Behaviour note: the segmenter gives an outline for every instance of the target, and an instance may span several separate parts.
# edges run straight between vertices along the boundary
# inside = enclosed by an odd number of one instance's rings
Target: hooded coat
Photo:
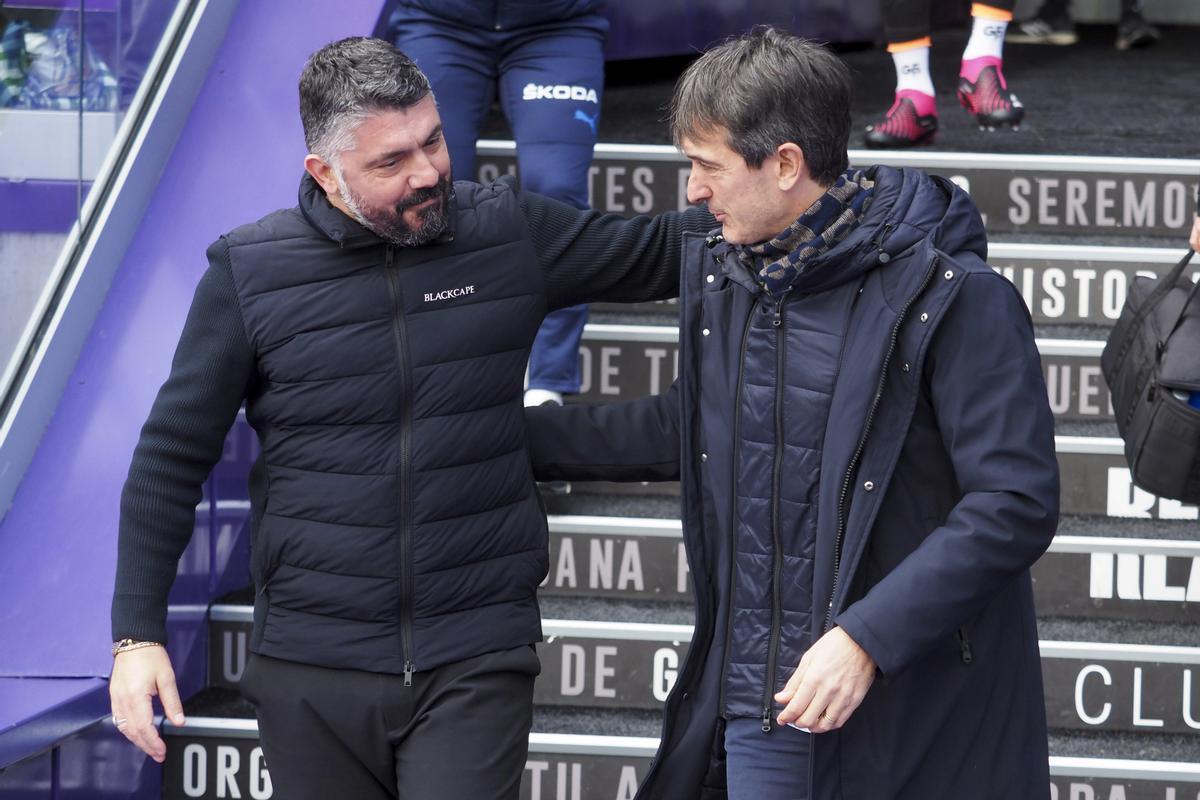
[[[542,478],[636,480],[680,478],[684,537],[695,586],[696,626],[689,654],[666,704],[660,750],[640,789],[640,798],[724,797],[723,718],[744,715],[723,702],[731,619],[778,652],[773,686],[784,685],[804,648],[836,624],[870,654],[879,672],[863,703],[838,731],[813,736],[809,798],[928,800],[932,798],[1047,798],[1049,791],[1046,719],[1029,567],[1048,547],[1057,525],[1059,487],[1052,420],[1029,315],[1014,286],[987,266],[984,226],[968,195],[948,181],[914,170],[874,167],[875,197],[856,230],[798,274],[782,306],[766,294],[719,237],[687,237],[681,274],[679,380],[666,395],[612,406],[527,410],[536,475]],[[737,526],[784,526],[760,537],[759,561],[779,566],[735,573],[775,600],[772,614],[740,614],[732,567],[746,558]],[[753,517],[746,504],[811,504],[811,564],[787,549],[804,541],[783,515]],[[766,461],[774,476],[766,497],[738,490],[750,457]],[[755,356],[756,317],[779,317],[779,349]]]

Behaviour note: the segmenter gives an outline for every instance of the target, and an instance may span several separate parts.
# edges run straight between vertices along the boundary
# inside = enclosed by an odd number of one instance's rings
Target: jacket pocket
[[[1150,391],[1155,397],[1153,404],[1145,404],[1146,412],[1135,420],[1134,430],[1141,419],[1144,428],[1138,441],[1127,443],[1126,450],[1135,483],[1157,496],[1194,503],[1200,495],[1200,411],[1174,395],[1171,387],[1155,384]]]
[[[724,743],[725,739],[725,727],[726,721],[722,718],[718,717],[715,725],[709,760],[701,786],[701,800],[716,800],[727,797],[727,776],[726,772],[727,760]]]

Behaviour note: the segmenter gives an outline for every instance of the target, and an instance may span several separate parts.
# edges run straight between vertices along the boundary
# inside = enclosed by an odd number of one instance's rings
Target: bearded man
[[[160,762],[166,749],[154,726],[150,697],[159,695],[168,718],[181,725],[184,716],[164,643],[167,594],[190,535],[202,483],[220,456],[224,437],[243,403],[263,450],[250,476],[254,627],[241,689],[257,710],[262,743],[278,796],[290,798],[516,798],[526,754],[541,628],[535,590],[547,571],[547,528],[527,455],[522,401],[524,368],[541,321],[550,310],[596,301],[647,301],[676,295],[683,233],[708,230],[714,219],[701,210],[624,220],[515,190],[506,179],[489,186],[453,181],[439,113],[425,76],[407,56],[380,39],[350,38],[328,45],[310,58],[300,78],[300,109],[308,150],[297,205],[230,232],[208,248],[209,267],[200,282],[170,372],[144,427],[124,488],[113,616],[115,662],[111,682],[114,721],[128,738]]]

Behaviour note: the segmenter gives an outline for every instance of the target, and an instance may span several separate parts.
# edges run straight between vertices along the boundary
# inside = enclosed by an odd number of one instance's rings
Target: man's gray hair
[[[431,93],[427,78],[410,58],[386,41],[364,37],[350,37],[328,44],[310,57],[304,67],[299,81],[300,113],[308,150],[336,166],[340,152],[353,148],[355,128],[370,114],[382,110],[409,108]]]
[[[684,138],[696,139],[724,129],[728,145],[755,169],[783,143],[794,142],[803,152],[811,177],[822,186],[832,184],[848,167],[847,149],[850,129],[851,74],[841,60],[828,49],[775,28],[764,26],[730,39],[703,54],[684,71],[676,86],[669,110],[671,132],[677,147]]]

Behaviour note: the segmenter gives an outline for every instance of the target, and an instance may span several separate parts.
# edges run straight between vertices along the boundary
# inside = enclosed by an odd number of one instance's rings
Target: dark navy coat
[[[1047,798],[1049,790],[1045,710],[1029,567],[1049,545],[1058,521],[1058,479],[1052,420],[1028,312],[1013,286],[987,266],[984,228],[970,197],[949,182],[917,171],[875,167],[875,197],[860,226],[798,278],[783,312],[789,337],[824,331],[836,342],[831,374],[806,375],[805,349],[788,350],[788,359],[741,358],[744,337],[756,314],[773,313],[727,248],[695,235],[685,245],[681,287],[680,379],[667,395],[609,407],[528,410],[535,470],[542,477],[636,480],[681,478],[684,535],[696,592],[696,629],[687,660],[666,705],[661,748],[638,796],[668,799],[724,796],[721,691],[730,611],[732,522],[745,499],[736,489],[739,404],[749,386],[783,386],[782,425],[760,424],[757,435],[794,437],[819,426],[819,459],[807,464],[800,453],[816,442],[765,441],[771,451],[796,451],[781,462],[780,495],[787,502],[785,484],[820,478],[814,495],[812,579],[781,571],[781,593],[795,602],[808,591],[807,638],[781,626],[778,686],[792,672],[801,646],[838,624],[874,658],[880,672],[862,704],[839,731],[814,736],[811,796],[816,800],[930,800],[934,798]],[[799,397],[805,381],[830,393],[821,420],[794,417],[819,406]],[[760,615],[748,622],[763,639],[774,633]]]

